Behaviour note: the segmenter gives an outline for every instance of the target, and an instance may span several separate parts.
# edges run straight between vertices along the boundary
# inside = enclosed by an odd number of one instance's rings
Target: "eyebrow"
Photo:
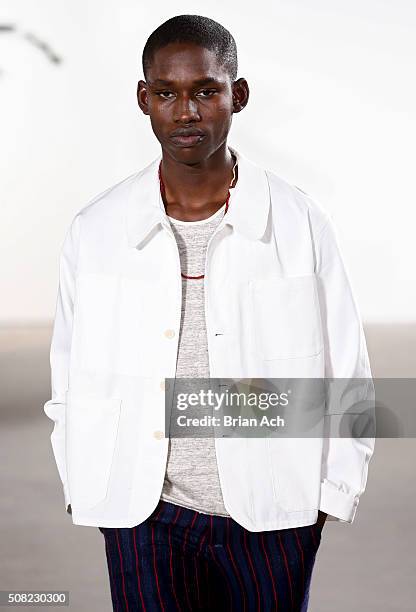
[[[198,79],[192,82],[195,86],[196,85],[200,86],[215,82],[215,83],[219,83],[219,81],[214,77],[203,77],[205,78]],[[174,81],[172,81],[161,79],[155,79],[154,81],[150,82],[151,85],[155,85],[170,86],[174,84]]]

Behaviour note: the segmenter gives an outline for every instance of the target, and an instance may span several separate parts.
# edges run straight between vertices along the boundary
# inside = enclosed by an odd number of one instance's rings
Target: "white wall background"
[[[240,75],[246,77],[252,90],[249,105],[234,121],[229,141],[257,163],[262,164],[302,188],[329,210],[337,223],[347,266],[365,322],[407,322],[416,320],[415,193],[416,89],[414,76],[416,7],[411,0],[269,0],[251,4],[234,1],[187,2],[162,0],[148,5],[137,0],[3,0],[0,24],[14,24],[17,31],[0,34],[0,187],[1,209],[0,238],[0,323],[44,321],[53,317],[56,297],[59,250],[71,219],[93,196],[149,163],[160,151],[148,119],[139,112],[135,96],[137,80],[141,77],[141,51],[150,32],[173,14],[198,13],[217,19],[233,33],[239,49]],[[56,66],[24,37],[28,31],[45,40],[64,61]]]

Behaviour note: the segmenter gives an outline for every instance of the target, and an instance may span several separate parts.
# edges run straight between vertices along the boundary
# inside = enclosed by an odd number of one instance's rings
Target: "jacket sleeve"
[[[369,461],[374,451],[375,439],[375,425],[374,388],[364,332],[356,301],[339,246],[337,231],[332,219],[328,217],[318,237],[316,252],[316,272],[324,340],[325,362],[325,375],[327,390],[324,423],[325,434],[322,462],[320,510],[328,514],[330,519],[353,523],[360,497],[366,486]],[[344,431],[353,431],[350,436]]]
[[[51,443],[60,478],[62,482],[66,509],[70,513],[70,499],[67,480],[65,442],[65,416],[71,346],[74,305],[76,265],[79,239],[79,230],[80,218],[78,214],[73,220],[67,233],[61,250],[59,262],[59,284],[51,343],[50,352],[51,382],[51,398],[44,405],[44,412],[55,423],[51,436]]]

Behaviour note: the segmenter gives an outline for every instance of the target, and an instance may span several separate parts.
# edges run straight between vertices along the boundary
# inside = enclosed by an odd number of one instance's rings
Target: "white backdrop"
[[[1,208],[0,238],[1,274],[0,323],[45,321],[53,317],[56,297],[59,250],[71,219],[93,196],[149,163],[160,151],[147,118],[139,112],[135,96],[137,80],[141,77],[141,51],[150,32],[173,14],[198,13],[217,19],[233,33],[239,50],[239,75],[248,79],[251,95],[248,107],[234,118],[230,139],[245,155],[302,188],[331,212],[337,225],[349,273],[365,322],[408,322],[416,320],[415,196],[414,181],[416,122],[416,87],[413,75],[416,46],[415,5],[411,0],[313,0],[276,0],[252,4],[233,1],[185,2],[161,0],[150,8],[137,0],[4,0],[0,23],[14,28],[0,33],[0,186]],[[63,61],[52,64],[47,54],[27,37],[28,32],[44,41]]]

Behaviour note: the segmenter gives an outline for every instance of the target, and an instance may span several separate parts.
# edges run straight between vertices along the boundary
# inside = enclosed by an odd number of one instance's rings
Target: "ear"
[[[237,113],[244,109],[248,102],[249,96],[249,87],[247,82],[245,78],[240,78],[232,84],[233,108],[233,113]]]
[[[139,79],[137,89],[137,98],[138,104],[140,108],[145,115],[149,115],[148,102],[147,85],[145,81]]]

